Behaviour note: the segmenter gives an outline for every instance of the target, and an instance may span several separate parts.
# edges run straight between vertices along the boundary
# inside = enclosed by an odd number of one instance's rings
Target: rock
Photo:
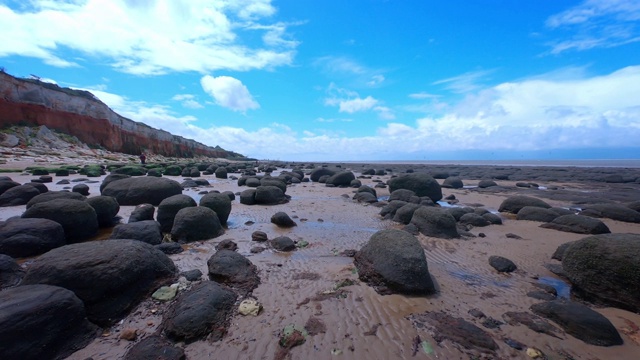
[[[259,242],[263,242],[268,240],[268,237],[266,233],[261,231],[254,231],[251,236],[253,242],[254,241]]]
[[[176,254],[183,252],[184,250],[181,245],[181,244],[174,242],[166,242],[153,246],[157,249],[167,255]]]
[[[532,206],[526,206],[518,211],[517,216],[517,220],[525,220],[541,222],[550,222],[559,217],[558,213],[550,208],[544,208]]]
[[[164,333],[171,339],[175,341],[182,341],[189,343],[209,336],[210,341],[219,341],[225,333],[229,323],[229,318],[233,312],[236,295],[231,291],[212,281],[203,281],[179,296],[164,318],[162,325]]]
[[[182,188],[178,182],[164,177],[136,177],[118,180],[110,183],[101,191],[102,195],[115,197],[118,202],[121,206],[130,205],[137,205],[147,203],[157,206],[165,199],[178,194],[182,194]]]
[[[271,216],[271,223],[272,223],[279,227],[280,227],[288,228],[293,227],[298,225],[289,217],[289,215],[284,212],[278,212]]]
[[[39,190],[40,193],[45,193],[49,191],[47,187],[47,186],[42,183],[34,182],[30,182],[25,184],[25,185],[29,185],[34,187]]]
[[[443,182],[442,186],[443,188],[447,188],[460,189],[464,187],[462,180],[458,177],[447,177]]]
[[[174,279],[177,271],[172,261],[166,255],[143,242],[132,240],[104,240],[104,241],[73,244],[54,249],[42,255],[31,264],[23,280],[22,284],[46,284],[60,286],[71,290],[84,302],[89,320],[101,326],[111,325],[126,315],[127,311],[134,306],[153,289]]]
[[[554,300],[556,299],[556,295],[554,295],[544,291],[534,290],[536,291],[531,291],[527,292],[527,296],[535,299],[547,301]]]
[[[205,240],[215,238],[221,235],[225,232],[216,213],[208,207],[196,206],[198,207],[189,207],[179,210],[175,217],[171,231],[172,240],[180,242],[189,242],[201,240]]]
[[[160,224],[153,220],[146,220],[125,224],[118,224],[113,230],[110,239],[129,239],[141,241],[153,245],[157,245],[161,243],[163,239]]]
[[[502,219],[497,215],[489,212],[482,215],[483,218],[493,225],[502,225]]]
[[[97,196],[86,199],[86,202],[92,207],[93,207],[96,213],[99,227],[109,227],[113,226],[117,222],[115,218],[118,213],[120,209],[120,205],[118,203],[115,198],[108,196]]]
[[[408,203],[396,210],[393,221],[398,222],[404,224],[409,224],[416,210],[422,206],[418,204],[412,203]]]
[[[283,195],[287,191],[287,187],[286,180],[285,180],[278,178],[269,177],[265,177],[260,180],[260,185],[258,186],[273,186],[278,188],[282,191]]]
[[[550,229],[567,232],[570,232],[582,234],[603,234],[610,233],[609,228],[600,220],[580,215],[565,215],[555,218],[552,222],[541,224],[540,227]]]
[[[269,241],[271,247],[278,251],[286,252],[293,251],[297,248],[294,241],[290,238],[286,236],[279,236]]]
[[[222,226],[226,226],[228,218],[231,212],[232,206],[230,198],[226,195],[221,193],[212,193],[207,194],[202,197],[199,203],[199,206],[207,207],[214,211],[218,217],[219,221]]]
[[[392,219],[395,215],[398,209],[407,204],[408,203],[404,201],[394,200],[395,201],[391,201],[381,209],[379,215],[386,219]]]
[[[24,271],[11,256],[0,254],[0,290],[12,287],[18,285],[22,279],[24,275]]]
[[[631,209],[635,211],[640,212],[640,200],[636,201],[634,201],[630,203],[629,202],[626,206]]]
[[[187,360],[183,349],[175,346],[169,341],[157,335],[152,335],[137,343],[132,347],[129,350],[124,356],[124,360]]]
[[[512,261],[506,258],[499,256],[491,256],[489,259],[489,263],[496,271],[501,272],[507,272],[507,273],[515,271],[517,267]]]
[[[147,174],[147,170],[144,168],[140,166],[124,166],[122,167],[113,169],[111,172],[114,174],[122,174],[132,176],[142,176]]]
[[[62,225],[52,220],[41,218],[11,218],[6,221],[0,223],[0,254],[5,254],[17,258],[28,257],[42,254],[52,249],[65,245],[66,243],[64,231]]]
[[[567,277],[572,284],[572,292],[587,299],[636,312],[640,311],[640,261],[640,234],[604,234],[587,237],[576,241],[567,248],[563,256],[562,265]]]
[[[490,225],[490,222],[482,216],[475,213],[466,213],[460,217],[459,221],[461,224],[470,225],[476,227],[482,227]]]
[[[355,175],[350,171],[341,171],[337,173],[333,175],[332,175],[327,179],[326,184],[345,187],[350,186],[351,182],[351,181],[355,180]]]
[[[502,316],[506,323],[513,326],[520,324],[527,326],[530,329],[536,332],[545,334],[561,339],[561,331],[554,326],[549,323],[545,320],[533,314],[526,312],[508,312],[502,315]]]
[[[640,212],[631,209],[626,206],[618,204],[595,204],[586,206],[580,214],[582,215],[601,218],[607,218],[624,222],[636,223],[640,223]]]
[[[162,232],[170,232],[173,226],[176,215],[181,209],[198,206],[194,199],[187,195],[182,194],[178,194],[163,200],[159,205],[157,211],[157,221],[160,223]]]
[[[254,199],[256,204],[272,205],[281,204],[288,202],[288,199],[280,188],[275,186],[266,186],[260,185],[255,190],[255,194]]]
[[[154,220],[155,208],[152,204],[140,204],[135,207],[130,216],[128,222],[131,223],[141,221],[150,220]]]
[[[416,328],[426,329],[438,344],[445,340],[452,341],[454,345],[460,349],[475,350],[485,353],[489,352],[491,353],[498,349],[497,345],[490,334],[471,323],[461,318],[457,318],[442,312],[427,312],[423,314],[411,314],[410,319]]]
[[[331,170],[327,168],[318,168],[314,170],[310,173],[309,177],[312,182],[319,182],[320,177],[325,176],[329,176],[329,177],[335,174],[335,171]]]
[[[256,203],[255,198],[256,190],[254,189],[249,189],[242,191],[240,194],[240,203],[246,205],[255,205]]]
[[[406,189],[414,191],[418,197],[426,196],[430,198],[434,203],[442,199],[442,194],[441,187],[435,179],[429,175],[422,173],[410,173],[389,180],[388,183],[391,194],[398,189]]]
[[[27,209],[31,208],[33,205],[53,200],[61,200],[63,199],[67,200],[69,199],[74,200],[85,201],[86,197],[78,193],[71,192],[55,191],[49,191],[51,192],[42,193],[34,197],[27,203],[26,208]]]
[[[130,341],[134,341],[137,339],[138,333],[137,335],[137,330],[132,328],[126,328],[122,330],[120,335],[119,338],[125,340]]]
[[[131,178],[131,176],[123,174],[112,174],[114,173],[107,175],[102,182],[99,189],[101,193],[108,184],[112,182],[124,179]]]
[[[615,327],[606,317],[586,306],[575,302],[569,302],[558,300],[531,305],[531,309],[534,313],[547,318],[557,324],[569,334],[583,341],[588,344],[599,346],[605,346],[622,345],[623,341]]]
[[[218,167],[215,171],[215,177],[221,179],[227,179],[228,175],[227,169],[224,167]]]
[[[498,186],[496,182],[492,180],[486,179],[484,179],[479,181],[478,186],[480,188],[487,188],[491,187]]]
[[[260,283],[260,279],[258,275],[257,268],[253,263],[244,256],[234,251],[228,250],[220,250],[210,257],[207,263],[208,269],[208,273],[210,280],[226,285],[238,291],[244,296],[254,290]]]
[[[0,345],[0,359],[22,359],[26,360],[55,359],[65,358],[77,350],[87,346],[97,335],[97,327],[88,321],[82,301],[71,291],[60,287],[47,285],[26,285],[0,291]]]
[[[191,282],[200,280],[203,274],[202,273],[199,269],[193,269],[195,270],[191,270],[180,273],[180,277],[181,276],[185,277],[185,279]]]
[[[218,251],[223,250],[227,250],[236,251],[238,248],[237,244],[232,240],[230,239],[224,239],[214,247]]]
[[[280,337],[279,344],[282,348],[286,349],[290,349],[296,346],[304,344],[308,335],[307,331],[303,328],[299,328],[293,325],[287,325],[283,330]]]
[[[448,212],[453,216],[456,221],[459,221],[462,216],[468,213],[473,213],[473,208],[469,207],[452,207],[444,209]]]
[[[446,210],[440,208],[430,207],[421,207],[415,211],[411,221],[419,230],[423,235],[447,239],[459,237],[455,218]]]
[[[22,218],[42,218],[51,220],[57,222],[63,227],[67,243],[77,242],[86,240],[95,235],[98,230],[98,223],[96,211],[85,201],[62,199],[54,201],[49,201],[38,203],[30,207],[22,214]],[[48,194],[48,193],[39,195],[40,196]]]
[[[354,195],[353,199],[356,201],[363,203],[374,203],[378,202],[378,201],[377,197],[373,194],[368,192],[358,192]]]
[[[176,297],[178,288],[176,287],[178,286],[163,286],[158,289],[152,294],[152,298],[156,300],[163,301],[168,301],[172,300]]]
[[[89,186],[85,184],[78,184],[73,186],[72,191],[73,192],[79,193],[84,196],[88,196],[89,194]]]
[[[24,184],[26,185],[21,185],[12,187],[3,192],[0,196],[0,207],[17,206],[21,205],[25,205],[33,198],[41,194],[41,192],[35,187],[29,184]]]
[[[507,212],[517,214],[523,207],[530,206],[544,208],[551,208],[551,206],[542,200],[536,198],[525,196],[519,195],[515,195],[517,196],[512,196],[504,200],[499,207],[499,212]]]
[[[359,278],[373,287],[378,293],[383,294],[399,293],[404,294],[427,295],[435,293],[435,288],[429,273],[427,262],[424,252],[418,240],[412,235],[404,231],[391,229],[376,232],[354,257],[354,264],[358,270]]]
[[[552,255],[552,259],[556,259],[557,260],[562,261],[564,254],[566,250],[572,243],[573,245],[573,241],[569,242],[567,242],[560,245]]]
[[[239,313],[244,316],[250,315],[254,316],[258,316],[260,312],[262,309],[262,305],[259,303],[254,299],[244,299],[240,304],[238,310]]]

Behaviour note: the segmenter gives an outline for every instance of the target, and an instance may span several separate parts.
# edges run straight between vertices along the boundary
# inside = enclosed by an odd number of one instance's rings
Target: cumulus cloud
[[[183,107],[193,109],[197,109],[205,107],[202,105],[195,99],[195,95],[191,94],[177,94],[171,98],[173,99],[171,100],[179,101]]]
[[[379,101],[370,96],[368,96],[363,99],[358,97],[353,99],[345,100],[341,100],[339,103],[339,111],[341,112],[352,113],[369,110],[373,108]]]
[[[239,80],[233,77],[225,76],[214,77],[206,74],[201,80],[201,84],[204,91],[213,97],[218,105],[228,108],[234,111],[245,112],[248,110],[258,109],[260,106],[253,98],[246,86]]]
[[[39,58],[48,64],[59,67],[80,66],[82,61],[66,57],[66,48],[91,56],[103,58],[115,68],[124,72],[143,75],[159,74],[171,71],[190,71],[207,72],[220,69],[243,70],[266,68],[291,64],[298,42],[288,38],[286,22],[260,24],[276,12],[270,0],[220,0],[215,2],[204,0],[153,0],[145,1],[123,0],[82,0],[62,2],[53,2],[49,0],[31,0],[14,9],[0,3],[0,32],[11,36],[4,37],[0,45],[0,57],[15,55]],[[248,46],[242,35],[253,32],[263,33],[263,45]]]

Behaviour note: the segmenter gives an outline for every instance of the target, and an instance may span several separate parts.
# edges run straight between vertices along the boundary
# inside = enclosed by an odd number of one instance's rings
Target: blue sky
[[[212,0],[0,0],[0,66],[12,75],[26,77],[34,75],[63,86],[88,89],[121,115],[176,134],[257,158],[287,160],[462,160],[582,158],[640,158],[640,0],[516,0],[440,1],[380,0]]]

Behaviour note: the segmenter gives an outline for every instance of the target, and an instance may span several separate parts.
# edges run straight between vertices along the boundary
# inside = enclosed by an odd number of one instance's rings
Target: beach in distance
[[[71,162],[105,167],[103,174],[93,178],[79,173],[34,175],[33,170],[3,173],[19,185],[44,178],[48,191],[75,191],[79,184],[86,185],[87,199],[99,196],[104,180],[128,167],[145,169],[136,179],[150,178],[154,168],[166,171],[172,164],[190,172],[161,177],[182,184],[182,192],[201,206],[207,194],[232,194],[231,208],[222,232],[205,239],[180,240],[176,230],[163,231],[163,243],[178,241],[178,251],[167,255],[180,275],[164,282],[177,288],[176,296],[162,301],[151,296],[161,284],[147,290],[123,315],[101,327],[81,348],[64,353],[64,359],[136,359],[146,341],[153,339],[189,359],[531,359],[636,359],[640,351],[640,306],[632,300],[615,303],[605,291],[594,295],[583,282],[578,293],[575,282],[581,281],[558,252],[561,245],[591,237],[604,237],[605,241],[640,241],[640,168],[638,160],[489,162],[470,161],[448,162],[289,162],[230,162],[223,159],[159,159],[150,154],[144,166],[124,154],[118,161],[95,158],[34,160],[28,157],[7,158],[3,168],[27,167],[58,168]],[[188,340],[175,334],[176,310],[195,291],[216,279],[234,293],[234,300],[216,310],[227,318]],[[221,278],[213,264],[227,250],[247,259],[253,281],[233,282],[233,273]],[[119,223],[104,227],[80,244],[108,243],[116,227],[129,223],[136,205],[119,205]],[[46,254],[16,258],[27,279],[33,279]],[[637,286],[629,288],[623,277],[616,277],[621,289],[606,283],[619,299],[640,298]],[[26,204],[0,207],[0,221],[25,214]],[[240,305],[246,299],[258,304],[256,313],[240,314]],[[275,202],[256,195],[264,188],[281,186],[285,191],[272,190]],[[430,291],[413,289],[427,277],[433,285]],[[418,266],[414,244],[427,262],[425,269]],[[571,214],[583,222],[557,222],[558,218]],[[400,180],[411,178],[428,185],[400,185]],[[372,246],[392,263],[368,255]],[[597,266],[618,270],[605,256]],[[291,222],[288,226],[275,218],[284,212]],[[162,205],[155,205],[154,219],[160,222]],[[397,231],[409,236],[400,248]],[[505,259],[515,267],[497,265],[495,259]],[[282,236],[288,238],[292,247],[281,247]],[[445,219],[428,224],[435,215]],[[598,315],[597,326],[587,324]],[[196,317],[206,317],[204,308]]]

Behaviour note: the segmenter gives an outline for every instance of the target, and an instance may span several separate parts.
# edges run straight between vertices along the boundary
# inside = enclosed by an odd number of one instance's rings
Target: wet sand
[[[624,332],[635,324],[640,325],[640,315],[615,308],[592,307],[607,317],[617,328],[624,340],[624,345],[605,348],[589,345],[566,334],[561,335],[562,339],[536,333],[523,326],[502,325],[499,329],[486,329],[468,311],[474,308],[497,320],[504,321],[501,315],[508,311],[529,311],[529,306],[540,301],[526,296],[527,292],[535,290],[534,283],[541,282],[556,286],[561,296],[569,296],[567,284],[548,270],[544,264],[559,263],[550,257],[560,244],[586,236],[539,228],[540,223],[516,220],[501,213],[504,224],[472,229],[473,234],[485,233],[486,237],[446,240],[418,235],[439,293],[425,297],[394,295],[380,296],[369,286],[358,281],[352,258],[339,255],[343,250],[358,249],[378,230],[392,228],[401,229],[403,225],[379,218],[379,207],[354,202],[352,188],[330,188],[318,183],[302,183],[289,186],[286,193],[292,197],[288,204],[269,206],[259,205],[247,206],[234,201],[226,233],[215,239],[187,244],[183,253],[170,256],[180,271],[199,269],[207,280],[207,261],[220,241],[230,239],[238,244],[238,252],[248,257],[259,269],[261,284],[252,294],[265,308],[258,317],[235,314],[224,338],[216,343],[204,340],[182,345],[188,359],[273,359],[279,349],[279,332],[290,323],[302,327],[312,316],[326,325],[326,332],[307,337],[306,343],[290,350],[290,359],[406,359],[413,358],[436,359],[469,359],[470,355],[460,350],[447,340],[439,344],[424,330],[414,327],[407,316],[428,311],[442,311],[474,323],[492,335],[499,347],[496,354],[487,358],[512,359],[528,358],[524,351],[510,348],[501,339],[507,337],[539,349],[553,359],[637,359],[640,352],[640,335],[629,336]],[[119,338],[124,329],[136,329],[140,339],[157,331],[168,304],[149,299],[143,302],[118,324],[108,329],[88,346],[67,358],[82,360],[90,357],[95,360],[121,358],[134,343]],[[487,192],[472,188],[443,190],[444,195],[455,194],[459,206],[480,204],[494,213],[506,197],[524,191],[514,186],[515,182],[495,180],[505,188],[499,192]],[[287,254],[267,250],[259,254],[250,254],[250,248],[259,244],[251,241],[251,233],[257,230],[265,231],[270,239],[284,234],[298,241],[307,241],[309,246]],[[247,187],[238,187],[235,180],[204,176],[212,185],[183,192],[197,199],[199,190],[242,191]],[[519,269],[513,274],[500,274],[488,265],[490,255],[500,255],[513,260]],[[279,211],[286,211],[299,225],[290,229],[281,229],[270,223],[270,216]],[[640,225],[602,219],[613,233],[640,233]],[[609,185],[561,183],[563,190],[581,192]],[[24,206],[0,209],[0,220],[23,213]],[[571,207],[576,204],[541,196],[553,206]],[[387,181],[390,175],[361,179],[364,185],[375,186],[374,180]],[[35,177],[29,175],[6,174],[22,184]],[[430,344],[426,351],[414,347],[416,336]],[[355,284],[335,290],[336,284],[346,279],[354,280]],[[122,206],[119,215],[126,221],[133,208]],[[54,176],[54,183],[47,184],[50,190],[62,190],[65,185],[54,185],[60,178]],[[99,182],[90,184],[91,195],[99,195]],[[388,189],[377,188],[379,199],[389,195]],[[518,234],[522,239],[506,238],[507,233]],[[476,184],[477,180],[463,180],[466,186]],[[167,177],[182,182],[183,177]],[[68,180],[80,177],[72,174]]]

